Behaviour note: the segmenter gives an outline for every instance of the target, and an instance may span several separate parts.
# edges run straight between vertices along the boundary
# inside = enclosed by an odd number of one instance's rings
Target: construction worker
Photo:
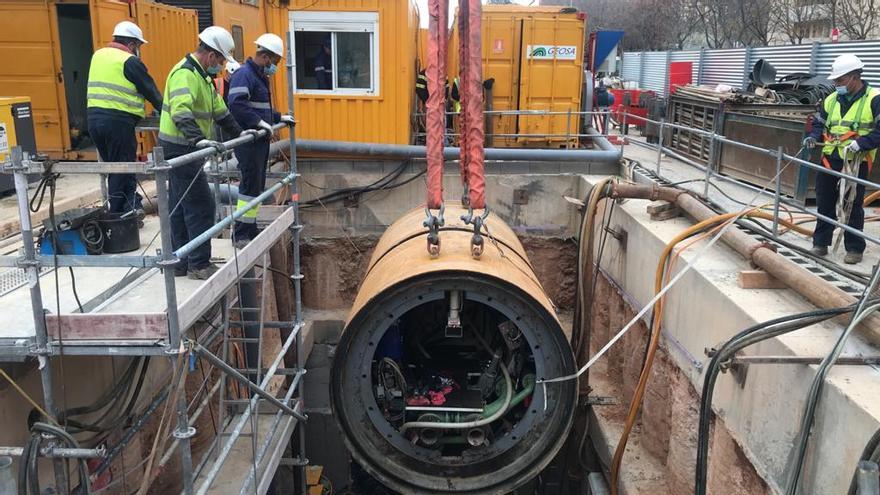
[[[275,34],[267,33],[258,37],[255,43],[257,47],[255,56],[247,60],[231,79],[229,93],[229,109],[236,120],[244,129],[267,130],[266,135],[256,141],[240,146],[234,150],[241,176],[237,205],[240,209],[264,191],[270,141],[273,133],[272,124],[283,121],[293,126],[294,118],[289,115],[282,115],[272,109],[269,77],[276,73],[284,52],[282,39]],[[256,223],[258,206],[250,210],[235,223],[233,238],[236,248],[242,248],[257,235],[257,227]]]
[[[110,162],[136,162],[137,145],[135,126],[145,115],[145,99],[157,110],[162,108],[162,96],[146,67],[139,57],[141,47],[147,43],[140,28],[132,22],[124,21],[116,25],[113,32],[113,41],[93,54],[89,71],[87,99],[87,115],[89,134],[95,144],[101,159]],[[141,220],[144,215],[140,196],[137,192],[137,182],[134,174],[110,174],[108,178],[109,211],[116,213],[135,212]]]
[[[214,85],[217,92],[223,99],[228,104],[229,83],[231,79],[231,76],[242,66],[236,60],[228,61],[222,74],[215,77],[214,80]]]
[[[221,72],[225,63],[233,61],[234,42],[231,34],[221,27],[210,26],[199,34],[199,44],[196,51],[187,55],[170,70],[165,89],[165,105],[160,118],[159,145],[163,147],[166,158],[178,157],[205,147],[213,147],[219,152],[225,151],[225,147],[215,139],[215,121],[228,135],[239,136],[253,131],[242,131],[213,85],[213,77]],[[170,170],[170,203],[173,209],[171,217],[173,246],[177,249],[207,230],[213,224],[215,211],[214,200],[205,175],[202,161],[196,161]],[[206,242],[194,250],[175,269],[175,275],[201,280],[209,278],[218,268],[211,263],[211,243]]]
[[[332,44],[329,36],[323,40],[321,49],[314,60],[314,65],[315,75],[317,82],[318,89],[329,90],[333,90],[332,75]]]
[[[880,144],[880,97],[880,91],[871,87],[860,78],[865,64],[855,55],[845,54],[838,57],[833,63],[829,79],[834,81],[836,91],[826,98],[815,121],[810,135],[804,139],[804,146],[810,150],[822,142],[822,163],[826,168],[866,178],[873,163],[877,148]],[[820,214],[836,220],[839,196],[838,177],[824,173],[817,173],[816,182],[817,209]],[[855,192],[844,196],[842,212],[849,211],[849,217],[838,219],[855,229],[863,231],[864,219],[863,197],[865,188],[861,185],[849,184],[855,187]],[[813,235],[812,254],[825,257],[832,242],[834,225],[819,219]],[[844,232],[845,255],[844,262],[848,264],[858,264],[862,259],[866,244],[864,239],[849,232]]]

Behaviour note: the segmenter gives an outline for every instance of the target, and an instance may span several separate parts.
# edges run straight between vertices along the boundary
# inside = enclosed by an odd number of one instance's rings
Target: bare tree
[[[815,1],[807,0],[773,0],[774,4],[770,14],[774,20],[775,26],[784,36],[790,44],[802,44],[810,35],[808,27],[811,23],[826,17],[828,7]]]
[[[841,33],[850,39],[855,40],[865,40],[874,33],[878,23],[878,8],[880,8],[878,0],[837,0],[836,11],[835,17]]]
[[[774,0],[736,0],[739,11],[739,21],[742,28],[743,38],[739,41],[745,46],[765,46],[771,43],[773,35],[776,30],[776,21],[773,16],[774,6]]]
[[[741,20],[739,2],[742,0],[694,0],[693,7],[697,13],[700,29],[704,36],[706,47],[714,49],[729,48],[743,45],[743,36],[746,31]]]

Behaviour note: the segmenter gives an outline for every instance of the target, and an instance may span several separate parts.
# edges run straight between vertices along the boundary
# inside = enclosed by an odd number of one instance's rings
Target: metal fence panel
[[[673,51],[670,55],[670,62],[692,62],[692,81],[695,85],[698,79],[699,71],[699,67],[700,51]]]
[[[868,82],[876,87],[880,84],[880,41],[858,41],[856,42],[842,42],[834,44],[826,43],[821,44],[818,51],[816,70],[818,74],[827,76],[830,72],[832,64],[835,58],[842,54],[849,53],[857,55],[865,64],[864,77]]]
[[[760,59],[764,59],[776,68],[778,78],[797,72],[802,72],[806,73],[810,71],[810,59],[812,48],[812,44],[805,44],[801,45],[795,45],[777,46],[753,48],[751,54],[751,59],[752,65]]]
[[[621,73],[622,79],[626,81],[639,81],[640,70],[643,58],[641,52],[626,52],[623,57]]]
[[[652,90],[656,92],[661,96],[666,96],[667,90],[667,75],[668,69],[667,62],[668,52],[647,52],[643,54],[643,63],[645,64],[643,72],[643,80],[641,85],[643,89]]]
[[[743,79],[743,70],[745,62],[745,49],[734,49],[714,50],[706,51],[705,56],[703,72],[703,84],[711,86],[715,86],[721,84],[725,84],[735,88],[741,88]]]

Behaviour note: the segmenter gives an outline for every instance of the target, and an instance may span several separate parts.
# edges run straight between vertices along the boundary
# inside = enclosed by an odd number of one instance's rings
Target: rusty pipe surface
[[[728,229],[722,236],[722,241],[753,264],[779,280],[819,308],[828,309],[851,305],[857,302],[856,298],[814,274],[800,265],[778,254],[767,244],[760,241],[737,229]],[[614,184],[610,196],[616,198],[628,198],[669,201],[675,204],[698,222],[717,216],[715,212],[691,194],[679,189],[653,185]],[[865,331],[864,336],[873,343],[880,345],[880,317],[873,316],[862,323],[861,328]]]
[[[540,473],[561,449],[573,420],[577,401],[577,383],[570,381],[527,392],[524,384],[526,376],[549,377],[573,373],[574,358],[552,303],[539,282],[521,243],[506,223],[490,213],[481,231],[484,248],[477,258],[472,249],[474,227],[460,219],[468,210],[447,204],[444,214],[446,224],[439,229],[440,254],[433,258],[428,252],[424,209],[413,210],[388,227],[375,248],[337,348],[331,375],[331,400],[334,414],[351,454],[370,474],[401,493],[467,494],[511,492]],[[477,443],[468,430],[434,428],[441,437],[427,445],[402,425],[428,412],[442,422],[459,423],[481,417],[505,393],[500,365],[510,372],[516,393],[528,393],[529,400],[509,404],[498,419],[483,426],[487,439]],[[443,407],[416,401],[420,391],[443,378],[468,393],[450,397]],[[460,326],[449,325],[450,308],[454,307]],[[391,396],[407,404],[399,410]],[[478,383],[469,383],[467,376],[479,375]]]

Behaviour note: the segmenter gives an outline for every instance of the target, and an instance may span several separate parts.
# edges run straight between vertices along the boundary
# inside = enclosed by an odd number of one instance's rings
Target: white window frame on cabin
[[[378,12],[292,11],[289,15],[292,49],[293,81],[296,94],[363,96],[379,96],[379,17]],[[334,90],[309,89],[299,89],[296,79],[297,48],[295,42],[295,32],[330,32],[332,45],[332,73]],[[370,88],[338,88],[338,82],[336,34],[341,32],[361,33],[365,32],[370,34]]]

